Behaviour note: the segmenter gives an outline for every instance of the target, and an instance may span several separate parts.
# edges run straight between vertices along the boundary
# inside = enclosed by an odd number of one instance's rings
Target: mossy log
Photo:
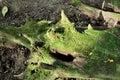
[[[101,31],[97,30],[94,30],[90,24],[88,25],[88,29],[87,29],[82,33],[78,32],[75,28],[73,23],[71,23],[64,13],[64,11],[62,11],[61,14],[61,19],[57,24],[50,26],[50,21],[41,21],[37,22],[31,21],[27,21],[26,24],[18,28],[17,27],[13,27],[6,25],[0,25],[0,31],[1,39],[5,38],[5,39],[10,41],[24,46],[28,48],[33,54],[31,54],[30,58],[28,61],[28,66],[25,73],[26,77],[27,80],[31,80],[35,79],[42,80],[54,80],[56,76],[57,77],[68,77],[79,78],[88,77],[88,75],[82,75],[84,74],[84,70],[83,72],[79,71],[79,68],[72,65],[70,64],[72,63],[67,63],[63,61],[60,61],[50,54],[52,51],[52,54],[61,54],[66,56],[67,55],[71,55],[73,58],[74,59],[77,57],[82,57],[87,58],[87,57],[92,54],[90,53],[95,54],[99,53],[104,54],[108,54],[109,52],[109,56],[116,55],[112,57],[114,57],[118,59],[115,60],[119,60],[118,57],[120,48],[119,45],[120,45],[119,40],[120,42],[120,37],[118,32],[120,31],[120,27],[117,27],[106,30]],[[41,42],[45,43],[42,45],[36,45],[36,43],[40,43]],[[103,59],[105,60],[109,57],[107,57]],[[33,74],[31,74],[31,70]],[[39,55],[37,54],[40,53]]]
[[[110,0],[111,1],[101,0],[93,1],[95,0],[91,1],[93,0],[79,0],[81,1],[77,2],[77,0],[76,1],[75,3],[74,1],[74,4],[77,3],[75,4],[79,6],[77,7],[79,11],[80,11],[84,14],[85,14],[92,19],[98,20],[99,17],[102,17],[102,20],[105,20],[105,23],[108,23],[108,27],[112,27],[120,25],[118,24],[117,24],[120,20],[119,6],[117,4],[118,2],[119,4],[119,0],[114,1]],[[114,7],[112,7],[113,11],[109,11],[109,9],[105,7],[109,4],[110,4]],[[112,5],[114,4],[116,3],[116,4],[117,5]],[[78,2],[80,4],[77,4]],[[98,5],[100,6],[95,6]]]

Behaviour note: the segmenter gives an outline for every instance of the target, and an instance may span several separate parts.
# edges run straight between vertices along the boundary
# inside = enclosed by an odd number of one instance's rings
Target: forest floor
[[[96,19],[92,18],[87,15],[83,13],[76,7],[71,3],[71,0],[35,0],[0,0],[0,11],[1,11],[3,6],[7,6],[8,7],[8,11],[5,17],[4,18],[0,12],[0,24],[6,24],[19,27],[25,23],[26,19],[27,18],[31,18],[36,21],[43,20],[50,20],[54,22],[51,24],[55,24],[55,23],[60,20],[60,13],[62,9],[64,10],[66,15],[67,15],[71,22],[75,23],[75,26],[77,30],[81,32],[81,31],[86,29],[86,26],[88,26],[88,24],[93,24],[91,25],[95,28],[93,29],[103,30],[108,28],[108,24],[105,21],[102,15],[98,15],[100,16]],[[15,75],[22,73],[25,69],[27,65],[26,61],[28,58],[30,54],[29,50],[26,48],[22,46],[15,44],[9,44],[8,42],[4,41],[3,46],[0,47],[0,80],[17,80],[22,80],[24,78],[22,77],[21,77],[18,79],[18,76],[16,79]],[[82,65],[77,65],[80,66]]]

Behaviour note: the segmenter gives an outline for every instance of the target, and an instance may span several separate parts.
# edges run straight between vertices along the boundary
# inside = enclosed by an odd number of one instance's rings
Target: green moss
[[[36,22],[32,20],[27,19],[25,25],[23,25],[20,27],[18,27],[6,25],[3,24],[2,26],[0,23],[0,34],[9,40],[13,42],[17,43],[26,47],[30,49],[30,50],[32,49],[31,46],[33,46],[35,42],[39,42],[44,41],[43,39],[45,38],[43,37],[46,32],[49,28],[49,25],[47,25],[51,22],[43,20],[38,22]]]
[[[108,75],[109,78],[115,79],[115,75],[117,73],[116,70],[117,66],[115,65],[119,64],[120,56],[120,46],[119,48],[120,43],[119,40],[120,42],[120,37],[118,32],[120,31],[120,27],[116,27],[118,28],[113,28],[106,31],[104,33],[101,37],[100,39],[94,47],[94,48],[91,53],[92,53],[91,55],[87,56],[87,62],[89,62],[85,65],[84,69],[85,67],[85,71],[93,77],[97,76],[98,78],[98,76],[102,78],[104,74],[104,79],[106,75],[106,79]],[[102,74],[102,76],[98,75],[96,74]],[[114,77],[111,76],[113,76],[114,74]],[[116,78],[118,77],[117,75]],[[93,66],[94,65],[96,66]],[[91,67],[92,66],[94,67]]]
[[[55,80],[55,78],[60,77],[71,77],[76,78],[87,77],[86,75],[82,75],[78,72],[79,70],[75,68],[71,67],[73,66],[68,66],[64,64],[61,62],[57,61],[47,53],[49,52],[42,48],[39,50],[43,53],[41,55],[37,53],[32,53],[29,60],[27,61],[28,63],[27,70],[26,68],[25,75],[26,73],[25,78],[28,80],[34,80],[32,79],[37,80]],[[44,64],[44,66],[40,65],[43,64]]]
[[[83,32],[84,33],[80,33],[74,28],[74,24],[70,22],[66,16],[62,10],[61,16],[61,20],[56,24],[52,26],[49,26],[50,21],[45,21],[45,20],[38,22],[32,21],[30,20],[26,22],[26,24],[18,28],[16,27],[5,25],[0,25],[0,39],[2,39],[2,37],[6,38],[11,41],[22,45],[30,49],[31,51],[31,55],[29,60],[28,61],[28,65],[25,74],[27,80],[46,80],[51,79],[49,80],[54,80],[55,77],[69,77],[80,78],[84,76],[79,71],[79,70],[69,65],[66,65],[63,63],[58,62],[57,59],[56,59],[49,54],[53,50],[66,55],[70,54],[71,55],[75,57],[76,56],[83,56],[87,58],[87,63],[84,68],[84,70],[87,74],[93,76],[91,77],[97,76],[98,73],[106,74],[111,73],[115,73],[116,71],[117,64],[120,64],[120,46],[119,48],[120,42],[120,37],[119,30],[120,32],[120,27],[116,27],[106,30],[101,31],[97,30],[94,30],[90,24],[88,25],[88,29]],[[42,42],[46,43],[41,47],[35,45],[36,42]],[[43,67],[41,67],[41,63],[43,63],[50,68],[47,69]],[[33,48],[35,48],[35,51],[33,51]],[[111,59],[114,62],[110,62]],[[84,77],[87,77],[86,74]],[[111,71],[113,72],[108,72]]]
[[[79,5],[80,6],[81,5],[81,1],[79,0],[71,0],[73,4],[73,5],[77,6],[75,5]]]
[[[28,80],[54,80],[55,76],[53,76],[54,72],[53,70],[46,69],[42,68],[40,64],[43,63],[52,64],[54,60],[55,59],[51,58],[49,54],[45,51],[43,50],[45,49],[42,49],[40,50],[44,52],[41,54],[41,55],[37,53],[32,53],[29,60],[27,61],[28,63],[27,70],[26,68],[25,75],[25,79]]]
[[[70,54],[74,56],[79,56],[77,55],[81,56],[85,54],[83,53],[89,53],[90,51],[95,46],[93,45],[97,43],[96,42],[99,38],[99,37],[103,32],[91,29],[84,30],[86,31],[84,33],[80,33],[75,30],[74,26],[75,25],[71,23],[62,11],[61,17],[62,16],[61,20],[49,30],[48,31],[45,36],[46,42],[47,44],[45,45],[49,45],[50,50],[55,50],[59,52],[64,52],[68,54]],[[61,33],[56,31],[57,29],[61,29],[62,28],[65,30]]]

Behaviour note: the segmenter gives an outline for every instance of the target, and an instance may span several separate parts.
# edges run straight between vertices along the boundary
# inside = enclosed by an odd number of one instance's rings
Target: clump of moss
[[[88,53],[93,49],[95,44],[96,44],[96,41],[98,41],[103,32],[101,31],[93,30],[91,26],[92,25],[89,25],[87,30],[84,31],[86,32],[80,33],[75,29],[73,22],[72,24],[65,15],[63,11],[62,11],[61,15],[61,19],[58,23],[48,30],[46,34],[45,35],[46,43],[47,47],[48,45],[51,51],[54,50],[58,52],[64,52],[62,53],[67,55],[70,54],[73,56],[82,56],[86,53]]]

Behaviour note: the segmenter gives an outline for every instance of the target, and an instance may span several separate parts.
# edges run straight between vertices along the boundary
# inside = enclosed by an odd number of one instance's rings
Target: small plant
[[[8,11],[8,7],[6,6],[5,5],[2,9],[2,14],[4,18],[5,16]]]

